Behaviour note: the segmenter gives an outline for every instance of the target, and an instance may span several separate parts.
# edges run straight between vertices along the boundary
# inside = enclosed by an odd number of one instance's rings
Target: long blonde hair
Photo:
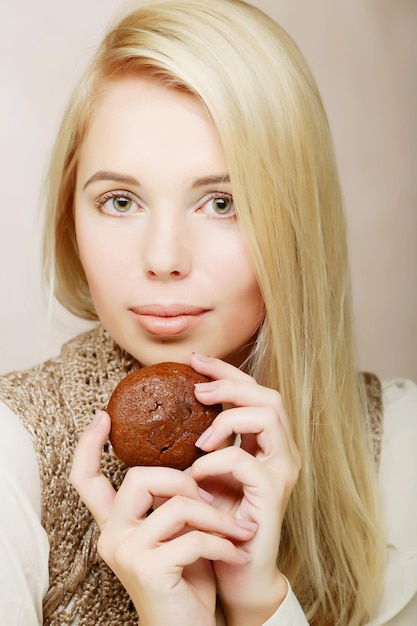
[[[52,161],[44,247],[46,269],[55,279],[56,296],[69,309],[85,319],[97,318],[77,251],[73,215],[73,197],[79,151],[103,85],[122,76],[146,73],[170,87],[192,93],[204,104],[219,132],[227,160],[238,216],[252,254],[267,312],[251,358],[251,370],[259,383],[280,390],[293,423],[294,435],[303,459],[303,468],[285,516],[278,565],[288,577],[310,623],[316,626],[359,626],[365,623],[375,606],[384,573],[385,547],[375,466],[371,455],[353,350],[350,289],[345,226],[340,189],[329,128],[318,90],[302,55],[288,35],[259,9],[238,0],[169,0],[151,3],[130,13],[107,36],[73,96],[58,137]]]

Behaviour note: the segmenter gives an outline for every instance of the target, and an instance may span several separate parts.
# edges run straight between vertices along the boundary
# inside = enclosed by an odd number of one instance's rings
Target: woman
[[[49,582],[44,573],[28,593],[39,619],[47,624],[136,624],[138,612],[141,624],[292,624],[337,625],[384,624],[394,615],[402,626],[404,610],[416,617],[416,547],[386,571],[386,543],[377,468],[394,451],[381,449],[380,390],[375,378],[362,379],[356,370],[352,342],[349,276],[342,202],[328,126],[317,89],[301,54],[288,36],[264,14],[245,3],[225,0],[169,1],[138,8],[110,31],[73,96],[59,134],[52,161],[45,236],[45,265],[57,298],[76,315],[100,321],[97,329],[65,345],[61,356],[32,371],[2,378],[0,396],[12,411],[7,416],[32,457],[31,468],[39,466],[38,495],[31,504],[31,543],[39,547],[41,569],[49,549]],[[196,397],[208,404],[222,402],[225,409],[197,444],[208,453],[184,473],[168,468],[135,468],[127,473],[106,443],[110,420],[103,410],[116,383],[133,368],[169,360],[186,362],[213,380],[196,390]],[[411,433],[416,434],[416,389],[407,383],[401,392],[391,393],[394,409],[385,404],[384,417],[401,407]],[[399,565],[407,583],[391,597],[392,577]],[[74,456],[76,442],[97,409],[97,416],[82,436]],[[390,601],[379,600],[384,581]],[[230,445],[233,433],[241,436],[241,445]],[[391,506],[382,487],[385,516]],[[42,499],[42,526],[35,511]],[[69,483],[70,478],[98,525]],[[17,414],[27,431],[19,430]]]

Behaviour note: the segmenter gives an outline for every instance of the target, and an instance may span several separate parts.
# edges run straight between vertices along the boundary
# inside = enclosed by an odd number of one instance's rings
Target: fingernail
[[[90,429],[92,429],[96,427],[100,422],[103,417],[104,413],[105,412],[101,410],[97,410],[93,419],[90,423],[88,427]]]
[[[208,492],[201,488],[199,488],[199,492],[202,499],[203,500],[208,503],[210,504],[214,501],[214,497]]]
[[[218,387],[218,381],[211,381],[209,382],[197,383],[196,382],[194,386],[196,391],[200,393],[208,393],[214,390]]]
[[[213,430],[214,429],[210,426],[206,431],[202,433],[195,443],[195,446],[201,448],[210,438],[212,434]]]
[[[249,531],[254,532],[257,530],[258,526],[256,523],[248,520],[238,519],[236,519],[236,524],[240,527]]]
[[[195,352],[193,352],[194,356],[199,360],[203,362],[207,362],[211,361],[211,357]]]

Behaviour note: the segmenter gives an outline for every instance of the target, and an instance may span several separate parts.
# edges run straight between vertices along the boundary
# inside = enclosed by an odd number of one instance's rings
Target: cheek
[[[75,227],[77,243],[81,262],[89,284],[91,292],[98,290],[102,284],[103,288],[110,283],[115,281],[117,268],[120,276],[120,265],[117,264],[115,257],[118,248],[112,244],[111,237],[106,233],[97,228],[95,222],[85,215],[77,215],[76,211]]]
[[[265,309],[263,299],[256,274],[246,250],[242,259],[242,264],[239,269],[242,276],[246,277],[246,280],[242,281],[241,288],[242,299],[245,301],[244,306],[249,325],[253,325],[256,329],[259,326],[264,316]]]
[[[255,331],[259,327],[264,317],[265,309],[263,299],[257,281],[255,280],[247,285],[246,293],[244,297],[244,309],[248,327]]]
[[[240,235],[233,244],[223,247],[223,252],[219,252],[219,260],[223,254],[223,259],[218,265],[219,276],[227,276],[233,290],[255,294],[260,294],[260,291],[256,275],[247,249],[244,245]]]
[[[223,262],[217,265],[217,271],[219,284],[223,284],[224,288],[223,296],[225,300],[230,302],[235,309],[240,307],[240,313],[244,318],[248,319],[249,324],[254,323],[254,320],[258,321],[263,317],[264,309],[264,304],[257,278],[246,248],[239,240],[236,245],[228,248],[228,254],[224,256]]]

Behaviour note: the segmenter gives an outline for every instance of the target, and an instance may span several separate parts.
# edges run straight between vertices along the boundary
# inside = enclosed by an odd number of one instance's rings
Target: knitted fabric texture
[[[379,379],[374,373],[365,372],[361,375],[364,386],[364,403],[367,408],[370,435],[375,463],[379,467],[382,443],[383,427],[383,414],[382,387]]]
[[[42,491],[42,524],[47,533],[50,547],[49,568],[50,585],[43,604],[44,626],[131,626],[137,625],[138,617],[126,591],[97,553],[98,526],[68,480],[76,444],[81,433],[91,421],[96,410],[106,407],[111,393],[122,378],[140,366],[133,358],[117,346],[105,330],[101,326],[77,337],[64,345],[60,356],[26,372],[19,372],[0,377],[0,398],[20,417],[23,424],[31,435],[38,458]],[[370,373],[362,376],[368,393],[368,412],[375,457],[379,461],[382,428],[382,412],[381,389],[379,380]],[[120,486],[127,468],[115,457],[110,447],[105,444],[102,461],[102,469],[116,489]]]

